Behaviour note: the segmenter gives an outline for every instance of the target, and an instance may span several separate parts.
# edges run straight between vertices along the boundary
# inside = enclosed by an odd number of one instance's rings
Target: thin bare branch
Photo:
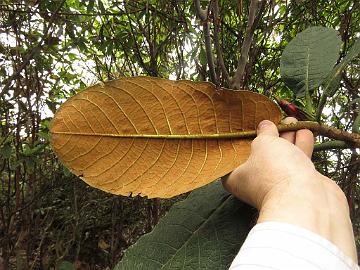
[[[242,45],[241,52],[240,60],[239,58],[237,69],[234,75],[231,79],[231,85],[230,85],[232,89],[240,89],[242,85],[242,81],[245,70],[246,65],[248,61],[250,48],[253,39],[254,29],[253,24],[254,26],[255,17],[258,7],[258,0],[251,0],[249,11],[248,20],[244,41]]]
[[[134,45],[135,49],[136,55],[140,63],[142,68],[149,74],[151,74],[151,72],[149,68],[145,63],[141,55],[141,53],[137,42],[134,42],[135,46]],[[132,38],[135,40],[136,40],[135,37],[136,36],[135,32],[133,28],[132,21],[133,21],[131,17],[130,18],[129,13],[125,14],[127,15],[129,22],[130,29]]]
[[[221,69],[223,77],[227,84],[229,83],[229,74],[225,66],[222,49],[219,40],[219,24],[221,19],[219,17],[219,11],[218,0],[215,0],[214,3],[213,9],[214,15],[214,44],[217,56],[218,63]]]
[[[339,140],[335,140],[333,141],[328,141],[318,144],[317,143],[314,147],[314,150],[315,152],[328,150],[341,149],[351,149],[355,147],[350,143],[348,143],[344,141]]]
[[[194,0],[194,3],[197,16],[199,17],[201,21],[205,21],[207,18],[207,13],[208,13],[207,9],[202,9],[200,5],[200,0]]]
[[[356,133],[350,133],[344,130],[337,129],[337,128],[321,124],[317,122],[307,121],[300,121],[294,124],[284,125],[278,125],[279,132],[290,131],[295,131],[301,129],[307,129],[311,130],[316,133],[336,140],[345,142],[349,148],[360,148],[360,134]]]
[[[200,19],[203,26],[204,37],[205,41],[205,48],[208,66],[209,66],[210,78],[211,81],[217,85],[217,80],[216,76],[214,60],[212,51],[211,40],[208,16],[209,7],[206,9],[202,9],[200,5],[200,0],[194,0],[195,7],[197,15]]]
[[[203,27],[205,42],[205,46],[207,61],[209,68],[210,75],[210,79],[213,83],[217,85],[217,80],[216,76],[214,60],[212,50],[210,33],[209,24],[207,21],[203,22]]]

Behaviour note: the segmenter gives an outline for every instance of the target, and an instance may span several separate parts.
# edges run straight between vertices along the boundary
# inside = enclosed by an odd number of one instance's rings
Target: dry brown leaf
[[[176,81],[147,77],[122,78],[121,79],[92,86],[71,98],[60,107],[52,122],[51,129],[51,145],[61,161],[75,174],[92,186],[111,193],[125,195],[136,195],[167,198],[198,188],[230,172],[246,160],[249,154],[251,139],[201,139],[201,134],[219,134],[253,130],[261,120],[268,119],[276,123],[280,121],[281,114],[277,106],[265,96],[248,91],[216,90],[213,84],[204,82]],[[162,138],[132,137],[144,135],[168,136],[179,135],[185,138]],[[191,139],[185,137],[189,134],[198,137]],[[131,137],[120,137],[125,134]]]

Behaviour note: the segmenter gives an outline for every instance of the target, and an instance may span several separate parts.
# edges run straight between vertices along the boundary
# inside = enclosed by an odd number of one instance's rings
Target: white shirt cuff
[[[230,267],[231,270],[258,270],[262,269],[289,270],[360,270],[359,266],[350,258],[343,253],[339,248],[329,241],[319,235],[301,227],[287,223],[277,222],[262,222],[253,227]]]

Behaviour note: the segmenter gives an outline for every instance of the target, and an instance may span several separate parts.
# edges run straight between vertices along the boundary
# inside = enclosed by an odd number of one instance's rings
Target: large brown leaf
[[[212,84],[203,82],[177,81],[146,77],[136,77],[117,80],[95,85],[72,97],[60,107],[52,122],[51,129],[51,145],[62,162],[75,174],[92,186],[111,193],[125,195],[131,194],[152,197],[171,197],[200,187],[228,173],[246,160],[249,154],[250,139],[218,138],[201,138],[202,134],[225,134],[242,131],[253,130],[262,119],[269,119],[278,124],[281,115],[277,106],[263,95],[245,91],[216,90]],[[196,138],[185,137],[190,135]]]

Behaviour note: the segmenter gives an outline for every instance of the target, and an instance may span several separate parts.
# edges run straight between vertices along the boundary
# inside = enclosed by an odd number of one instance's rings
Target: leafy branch
[[[341,46],[341,41],[338,35],[338,32],[333,29],[318,26],[316,27],[311,27],[300,33],[287,45],[281,57],[280,68],[282,78],[287,85],[297,98],[303,99],[306,108],[305,112],[310,116],[314,113],[313,102],[317,102],[316,117],[311,117],[306,119],[314,118],[317,122],[310,124],[308,128],[322,135],[335,139],[337,141],[327,142],[317,145],[316,149],[320,150],[335,149],[355,148],[359,147],[358,123],[360,119],[354,114],[353,133],[351,133],[316,123],[321,121],[322,112],[328,98],[334,96],[340,85],[342,78],[343,72],[348,64],[360,54],[360,41],[356,40],[354,44],[350,49],[347,55],[343,58],[341,62],[335,65],[339,57],[339,50]],[[313,98],[317,92],[320,96],[317,100]]]
[[[46,16],[52,15],[69,16],[83,16],[87,17],[114,16],[120,16],[126,14],[130,14],[122,11],[118,12],[108,12],[88,13],[84,13],[64,12],[53,12],[49,11],[45,12],[29,10],[12,9],[8,8],[4,8],[0,7],[0,12],[10,12],[19,13],[32,14]]]
[[[29,53],[25,56],[25,60],[23,62],[6,81],[6,82],[0,94],[0,96],[6,95],[11,85],[12,81],[18,77],[24,68],[28,65],[30,61],[40,50],[44,43],[51,34],[50,29],[53,24],[57,18],[57,15],[63,6],[65,4],[66,0],[62,0],[62,1],[58,6],[55,11],[48,23],[45,27],[43,35],[41,39],[37,45],[31,49]]]
[[[301,121],[292,124],[284,125],[278,125],[279,132],[292,131],[303,129],[308,129],[319,135],[322,135],[339,141],[336,142],[338,143],[330,142],[329,141],[326,147],[344,148],[360,148],[360,134],[356,133],[352,133],[332,127],[331,126],[323,125],[317,122],[309,121]],[[324,147],[319,150],[325,150],[325,145]],[[326,149],[332,149],[328,148]]]

